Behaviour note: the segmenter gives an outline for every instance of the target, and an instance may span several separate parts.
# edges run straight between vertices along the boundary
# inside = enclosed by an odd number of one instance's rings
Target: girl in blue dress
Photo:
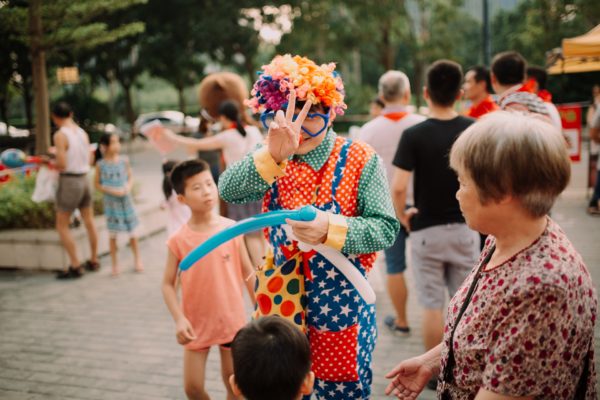
[[[117,259],[117,233],[127,233],[130,237],[130,245],[134,258],[135,272],[143,272],[143,266],[139,253],[136,231],[139,223],[133,204],[132,198],[130,194],[133,180],[129,161],[126,157],[120,155],[120,144],[119,137],[114,134],[104,134],[99,142],[102,158],[96,165],[95,184],[96,188],[104,193],[104,212],[109,232],[110,251],[112,263],[112,275],[116,276],[121,272]]]

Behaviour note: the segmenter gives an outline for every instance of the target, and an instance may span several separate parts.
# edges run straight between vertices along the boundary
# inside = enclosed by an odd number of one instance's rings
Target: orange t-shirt
[[[478,104],[471,107],[467,112],[467,116],[477,119],[486,114],[500,109],[500,108],[494,101],[490,95]]]
[[[243,297],[243,291],[244,287],[240,251],[242,237],[240,236],[223,244],[208,254],[180,275],[183,313],[192,325],[197,338],[184,347],[189,350],[200,350],[211,346],[230,343],[236,334],[246,323],[246,314]],[[186,223],[167,241],[167,245],[180,262],[191,251],[210,237],[235,222],[221,216],[219,226],[209,231],[203,232],[192,231]]]

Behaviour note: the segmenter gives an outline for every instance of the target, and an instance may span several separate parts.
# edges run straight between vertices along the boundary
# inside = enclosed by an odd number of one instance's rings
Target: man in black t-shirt
[[[396,168],[392,183],[392,188],[397,216],[402,224],[410,231],[412,268],[414,272],[418,299],[424,310],[423,326],[424,344],[427,351],[442,342],[443,335],[443,311],[447,289],[451,297],[477,262],[479,251],[479,235],[467,227],[455,196],[459,186],[457,176],[449,167],[449,153],[455,140],[475,120],[458,115],[454,108],[455,101],[461,97],[462,70],[459,64],[447,60],[436,61],[428,70],[424,95],[430,110],[429,119],[405,130],[395,155],[393,163]],[[414,197],[415,207],[405,211],[406,195],[410,177],[414,174]]]

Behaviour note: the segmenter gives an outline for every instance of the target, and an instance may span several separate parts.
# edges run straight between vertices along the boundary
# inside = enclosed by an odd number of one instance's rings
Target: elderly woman
[[[580,256],[559,226],[547,216],[556,198],[567,185],[570,175],[570,165],[562,136],[550,124],[529,116],[504,112],[496,112],[485,117],[465,131],[454,144],[450,157],[451,166],[458,174],[460,185],[457,195],[466,222],[472,229],[490,234],[480,260],[449,304],[443,343],[423,355],[402,362],[386,375],[392,380],[386,391],[400,399],[415,399],[433,374],[438,374],[438,399],[596,399],[596,387],[593,354],[594,325],[597,311],[597,297],[589,273]]]

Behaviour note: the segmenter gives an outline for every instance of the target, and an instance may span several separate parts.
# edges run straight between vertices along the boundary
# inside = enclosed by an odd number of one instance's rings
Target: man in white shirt
[[[392,180],[394,169],[392,161],[404,130],[425,120],[425,117],[410,113],[407,107],[411,101],[410,84],[407,76],[403,72],[391,70],[381,76],[378,87],[379,91],[378,95],[385,105],[380,115],[367,123],[362,127],[358,135],[358,139],[371,145],[383,160],[389,184]],[[406,315],[407,289],[403,274],[406,268],[405,246],[408,233],[403,227],[398,235],[394,244],[388,249],[384,251],[387,271],[387,288],[397,315],[385,317],[385,323],[393,333],[402,336],[408,335],[410,331]],[[409,193],[409,201],[412,201],[412,193]]]

